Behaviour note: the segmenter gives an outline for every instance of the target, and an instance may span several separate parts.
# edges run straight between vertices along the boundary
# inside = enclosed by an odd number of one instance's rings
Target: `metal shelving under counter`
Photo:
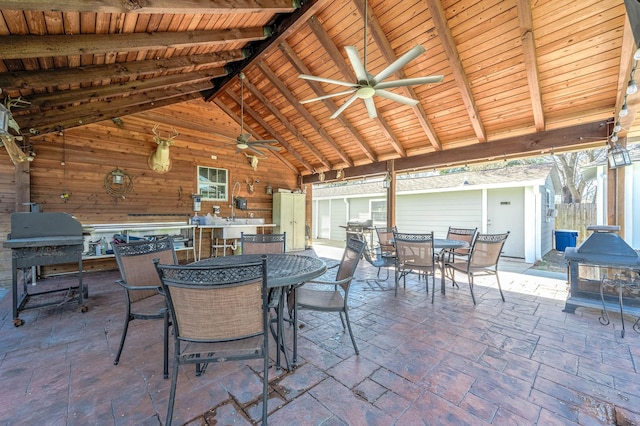
[[[100,259],[111,258],[114,256],[111,249],[101,250],[97,255],[95,246],[104,238],[107,242],[109,246],[116,235],[122,236],[125,241],[129,242],[135,239],[145,239],[156,238],[160,236],[171,235],[174,239],[174,246],[176,251],[186,251],[187,261],[189,261],[190,253],[194,254],[192,259],[196,260],[195,239],[195,231],[196,225],[183,222],[160,222],[156,223],[132,223],[110,224],[91,224],[83,225],[84,246],[83,259]]]

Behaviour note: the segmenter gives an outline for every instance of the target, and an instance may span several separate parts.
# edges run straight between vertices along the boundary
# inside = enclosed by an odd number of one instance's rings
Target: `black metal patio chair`
[[[163,265],[154,260],[168,303],[173,322],[175,350],[166,425],[171,425],[176,394],[177,380],[180,365],[187,364],[205,365],[211,362],[238,361],[253,359],[263,359],[262,425],[267,425],[268,375],[269,359],[268,340],[268,296],[266,274],[267,256],[262,256],[261,262],[248,262],[234,265],[190,266]]]
[[[172,237],[167,237],[151,241],[146,240],[112,245],[120,273],[121,279],[115,282],[123,287],[125,296],[125,321],[118,351],[114,360],[114,365],[118,365],[127,335],[130,322],[136,319],[143,320],[164,319],[164,334],[163,338],[164,350],[164,361],[163,372],[164,378],[168,378],[168,338],[169,316],[165,297],[161,290],[161,284],[153,263],[153,259],[157,259],[166,264],[178,264]]]

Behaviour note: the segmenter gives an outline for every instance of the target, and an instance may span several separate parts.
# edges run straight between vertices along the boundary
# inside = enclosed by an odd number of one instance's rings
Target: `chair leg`
[[[359,355],[359,351],[353,334],[349,318],[348,311],[349,310],[345,310],[344,312],[346,320],[347,327],[351,338],[352,344],[353,344],[356,355]]]
[[[473,279],[473,275],[471,274],[468,275],[468,280],[471,294],[474,306],[475,304],[476,306],[476,301],[475,296],[473,290],[473,284],[474,286]]]
[[[298,320],[297,316],[298,314],[297,303],[296,290],[294,290],[294,294],[293,315],[293,324],[294,328],[293,333],[293,353],[292,362],[295,367],[297,360],[297,338],[298,324]]]
[[[127,307],[126,318],[124,326],[121,337],[119,348],[116,356],[114,360],[114,365],[118,365],[119,361],[123,348],[127,333],[128,329],[129,323],[132,320],[129,307]]]
[[[264,344],[263,353],[264,357],[263,366],[263,396],[262,419],[262,424],[266,426],[267,425],[268,403],[268,389],[269,383],[268,379],[269,361],[269,350],[268,339],[264,339]]]
[[[498,285],[501,296],[503,302],[505,302],[505,298],[503,294],[503,292],[501,288],[501,285],[497,271],[496,270],[495,276],[496,274],[496,278]]]
[[[340,317],[343,329],[344,330],[346,328],[345,323],[345,321],[343,317],[343,313],[341,312],[339,312]]]
[[[174,360],[173,371],[171,381],[170,396],[168,404],[167,418],[165,424],[167,426],[171,426],[175,399],[177,380],[179,364],[177,359]]]
[[[397,297],[399,282],[398,268],[396,268],[395,275],[395,296]]]
[[[432,274],[432,304],[434,304],[435,290],[435,285],[436,277],[435,279],[435,274],[436,273]],[[427,281],[427,288],[428,286],[428,278]]]
[[[163,375],[164,379],[168,379],[168,357],[169,349],[168,351],[169,341],[169,313],[167,309],[164,316],[164,346]]]

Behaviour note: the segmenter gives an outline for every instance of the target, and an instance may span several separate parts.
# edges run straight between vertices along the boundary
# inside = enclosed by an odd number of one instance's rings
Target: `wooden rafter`
[[[1,0],[0,9],[44,11],[82,12],[121,13],[188,14],[222,13],[226,14],[256,12],[286,13],[295,10],[295,3],[291,0],[192,0],[188,1],[164,0],[131,0],[127,1],[115,0],[88,1],[84,0]]]
[[[305,66],[287,42],[284,41],[280,43],[280,49],[288,61],[296,70],[299,74],[311,74],[310,70]],[[364,147],[368,146],[364,138],[350,122],[341,115],[337,119],[352,136],[357,144],[361,145],[361,148],[365,154],[368,152]],[[318,96],[322,96],[326,95],[322,87],[318,82],[308,80],[306,81]],[[332,113],[338,109],[337,105],[330,99],[322,100]],[[295,104],[299,103],[297,100]]]
[[[306,109],[301,106],[295,96],[280,82],[275,73],[261,62],[260,61],[257,65],[267,78],[280,92],[300,115],[315,129],[322,138],[340,157],[344,162],[350,166],[353,166],[353,162],[339,145],[326,131],[323,127]],[[334,167],[329,165],[330,169]]]
[[[318,40],[346,79],[351,79],[352,75],[347,64],[331,39],[317,19],[313,16],[308,20],[309,26]],[[369,146],[362,136],[344,115],[340,114],[337,118],[353,137],[355,142],[370,161],[377,161],[377,156]],[[287,57],[293,66],[295,66],[301,74],[311,74],[308,68],[295,55],[289,46],[282,43],[280,48]],[[401,155],[403,150],[395,137],[392,133],[386,133],[390,126],[380,117],[376,120],[382,128],[396,152]],[[326,94],[319,83],[312,80],[305,80],[306,82],[318,96],[325,96]],[[339,108],[332,99],[324,99],[323,102],[332,114]]]
[[[267,123],[263,119],[259,117],[255,110],[244,104],[244,112],[251,116],[256,121],[282,145],[310,172],[315,168],[298,153]],[[240,125],[241,118],[237,116],[222,102],[218,98],[213,101],[235,121]],[[240,104],[240,99],[234,92],[227,88],[224,92],[237,103]],[[256,138],[260,138],[260,135],[256,133],[253,129],[246,127],[247,130]]]
[[[169,48],[181,48],[197,46],[227,45],[230,41],[240,41],[245,42],[265,39],[269,34],[271,29],[267,27],[255,27],[238,29],[202,31],[105,34],[58,35],[17,35],[0,37],[0,58],[7,59],[17,59],[95,54],[103,54],[121,52],[132,52],[142,50],[153,50]]]
[[[535,127],[537,131],[543,131],[545,128],[545,120],[542,105],[542,101],[538,71],[536,48],[533,32],[533,22],[529,0],[517,0],[518,17],[524,54],[524,59],[534,119]]]
[[[462,99],[468,114],[470,122],[475,132],[478,141],[482,143],[487,141],[487,135],[471,90],[470,85],[460,59],[455,42],[452,35],[440,0],[425,0],[431,14],[432,20],[450,64],[454,78],[460,91]]]
[[[294,136],[310,151],[311,151],[326,168],[331,169],[331,164],[319,150],[302,134],[295,127],[260,91],[256,86],[245,79],[244,83],[245,87],[250,91],[252,95],[256,97],[289,131]],[[305,166],[308,170],[312,170],[314,167],[307,162],[302,160],[302,156],[288,143],[285,141],[284,146],[291,154],[296,153],[298,158]]]
[[[388,39],[384,33],[375,14],[372,9],[368,6],[368,24],[370,32],[378,48],[386,60],[389,64],[393,63],[397,58]],[[442,145],[433,127],[427,117],[426,112],[420,103],[411,108],[412,109],[422,128],[433,147],[437,150],[442,150]],[[400,88],[405,91],[405,95],[413,99],[419,99],[414,89],[409,86]],[[399,144],[393,135],[390,135],[395,142],[394,148],[402,157],[406,157],[407,154],[403,147]],[[357,10],[361,11],[365,8],[362,0],[352,0],[356,6]],[[407,76],[401,68],[396,74],[399,79],[403,79]],[[386,122],[381,124],[382,128],[387,127]]]
[[[622,107],[631,71],[634,64],[633,56],[637,48],[635,42],[631,27],[628,20],[626,20],[623,31],[622,49],[620,57],[620,62],[617,87],[618,87],[615,111],[615,118],[619,117],[618,113]],[[627,135],[627,130],[635,120],[637,114],[640,107],[640,93],[632,95],[627,95],[627,106],[628,112],[627,116],[620,118],[620,124],[624,130],[620,132],[621,137]]]
[[[97,102],[70,107],[62,110],[51,110],[44,113],[34,113],[26,115],[19,115],[13,116],[23,132],[41,134],[53,132],[58,125],[66,129],[89,124],[126,115],[134,114],[143,111],[199,98],[199,92],[203,90],[202,83],[199,85],[186,85],[170,89],[154,91],[121,98],[108,102]]]
[[[134,79],[147,74],[160,72],[176,72],[209,67],[220,67],[229,62],[243,59],[246,55],[241,49],[222,52],[217,52],[198,55],[128,62],[124,64],[118,63],[114,64],[83,66],[79,67],[0,73],[0,87],[4,89],[31,89],[70,85],[80,83],[125,78]]]
[[[29,97],[32,106],[41,107],[51,107],[71,104],[77,102],[88,102],[92,100],[102,100],[109,98],[126,95],[130,95],[146,91],[166,89],[172,87],[203,82],[207,83],[203,90],[211,87],[210,79],[222,76],[226,74],[225,68],[213,68],[205,70],[189,73],[175,74],[153,78],[149,78],[138,80],[134,80],[119,84],[115,84],[50,93]]]

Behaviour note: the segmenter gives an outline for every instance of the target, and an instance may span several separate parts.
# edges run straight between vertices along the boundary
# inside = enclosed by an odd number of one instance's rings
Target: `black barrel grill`
[[[12,249],[12,286],[13,320],[16,327],[23,324],[23,320],[19,319],[19,311],[64,303],[77,299],[83,313],[88,309],[84,305],[84,299],[88,294],[82,283],[82,262],[83,244],[82,225],[69,214],[56,212],[46,213],[28,213],[19,212],[11,214],[11,232],[2,246]],[[78,262],[78,286],[60,289],[53,289],[29,293],[29,286],[26,278],[28,270],[32,267]],[[22,269],[22,292],[18,287],[18,271]]]
[[[619,309],[622,303],[614,288],[605,288],[602,295],[600,289],[604,277],[617,277],[628,280],[630,289],[639,288],[640,280],[640,255],[617,234],[619,226],[590,226],[586,229],[594,232],[578,247],[567,247],[564,256],[568,266],[568,276],[570,287],[570,292],[565,305],[564,312],[575,313],[575,309],[580,306],[601,309]],[[625,313],[640,317],[640,295],[638,290],[629,290],[624,298]]]

